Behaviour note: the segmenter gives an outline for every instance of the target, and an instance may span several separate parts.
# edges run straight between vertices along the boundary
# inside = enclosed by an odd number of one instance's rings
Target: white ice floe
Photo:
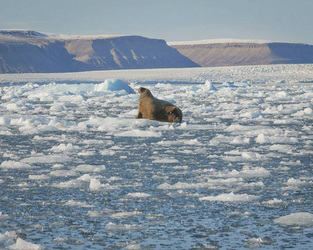
[[[133,193],[129,193],[128,192],[127,197],[134,198],[146,198],[151,196],[151,195],[146,193],[140,192],[137,192]]]
[[[142,213],[137,211],[132,211],[134,212],[121,212],[115,213],[111,215],[110,214],[110,218],[113,218],[118,219],[127,217],[138,216],[142,215]]]
[[[38,244],[33,244],[35,243],[28,242],[20,238],[17,238],[16,243],[9,246],[9,249],[19,250],[23,249],[32,250],[37,250],[44,249],[44,247]]]
[[[241,178],[265,178],[271,176],[270,171],[262,167],[256,167],[244,166],[241,171],[236,170],[228,171],[224,171],[214,174],[214,176],[219,177],[228,178],[232,177]]]
[[[129,224],[117,224],[110,222],[106,224],[105,229],[105,230],[110,231],[124,231],[141,230],[146,229],[146,227],[141,225]]]
[[[83,165],[79,165],[73,170],[80,172],[92,173],[93,172],[102,172],[106,170],[106,167],[103,165],[93,165],[81,164]]]
[[[127,82],[120,79],[106,79],[103,83],[95,85],[94,90],[97,91],[123,91],[127,94],[134,94],[135,92],[129,85]]]
[[[44,174],[39,174],[41,175],[29,175],[29,179],[32,180],[48,180],[52,177],[50,177]]]
[[[169,157],[170,158],[162,158],[156,159],[152,161],[153,163],[164,164],[170,164],[179,163],[179,161],[177,159]]]
[[[73,146],[73,144],[72,143],[64,144],[66,143],[62,143],[56,146],[53,146],[50,150],[50,151],[57,152],[67,152],[76,151],[80,148],[77,146]]]
[[[259,196],[244,194],[235,194],[232,192],[230,193],[226,193],[215,196],[208,196],[199,198],[200,201],[213,201],[230,202],[250,202],[259,199]]]
[[[280,217],[280,218],[274,220],[275,223],[278,224],[285,226],[313,226],[313,214],[306,212],[301,212],[297,213],[292,213],[288,215]]]
[[[99,191],[101,187],[101,182],[95,178],[91,178],[93,179],[90,179],[89,189],[92,191]]]
[[[0,221],[9,219],[11,217],[7,214],[3,214],[0,210]],[[1,238],[0,240],[1,243]],[[0,236],[1,237],[1,233]]]
[[[27,169],[32,168],[34,167],[28,164],[23,162],[19,162],[10,160],[7,161],[4,161],[0,164],[0,168],[7,169]]]
[[[65,203],[66,206],[75,207],[82,207],[86,208],[95,207],[92,205],[88,204],[85,202],[78,201],[72,200],[70,200]]]
[[[262,206],[263,205],[271,207],[277,206],[281,207],[286,205],[288,203],[286,202],[281,199],[274,198],[273,200],[270,200],[262,202]]]
[[[68,162],[72,161],[72,157],[66,155],[60,154],[55,154],[51,155],[35,156],[34,156],[22,159],[22,163],[36,164],[45,163],[61,163]]]

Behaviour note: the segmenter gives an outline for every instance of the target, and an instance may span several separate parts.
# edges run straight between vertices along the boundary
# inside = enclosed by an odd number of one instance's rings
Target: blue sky
[[[313,0],[0,0],[0,29],[31,29],[41,32],[80,35],[139,35],[154,38],[161,38],[169,42],[174,41],[187,41],[223,38],[246,39],[259,39],[279,41],[308,43],[313,45],[313,34],[312,30],[313,18]]]

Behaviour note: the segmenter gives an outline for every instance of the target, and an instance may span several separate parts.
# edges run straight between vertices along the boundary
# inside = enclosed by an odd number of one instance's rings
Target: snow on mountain
[[[44,72],[48,73],[55,72],[71,72],[97,70],[156,68],[168,68],[197,67],[198,65],[182,55],[166,44],[165,40],[155,39],[151,39],[139,36],[100,36],[90,37],[43,34],[35,31],[19,30],[0,30],[0,73],[35,73]]]
[[[258,43],[262,44],[263,43],[267,43],[274,42],[269,40],[251,39],[234,39],[226,38],[222,38],[220,39],[210,39],[191,41],[185,41],[169,42],[167,43],[171,46],[184,45],[199,45],[210,44],[229,43]]]
[[[294,64],[313,63],[313,45],[293,43],[277,42],[261,40],[222,39],[213,39],[211,40],[207,40],[184,42],[177,42],[169,43],[169,45],[178,50],[182,54],[203,67],[214,66],[254,65],[281,64]]]

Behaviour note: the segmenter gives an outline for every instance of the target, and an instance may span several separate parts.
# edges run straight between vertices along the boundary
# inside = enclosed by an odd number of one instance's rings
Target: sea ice
[[[198,199],[201,201],[214,201],[231,202],[250,202],[259,199],[259,197],[254,195],[242,194],[238,194],[238,195],[231,192],[232,193],[219,194],[221,195],[213,196],[208,196],[200,198]]]
[[[101,182],[95,178],[91,178],[93,179],[90,179],[90,183],[89,188],[91,191],[97,191],[99,190],[101,186]]]
[[[122,248],[131,247],[131,242],[142,248],[189,248],[211,244],[220,248],[242,249],[248,247],[284,248],[289,246],[308,249],[312,246],[312,216],[311,212],[313,180],[311,165],[313,146],[312,105],[313,97],[312,76],[313,65],[283,65],[176,69],[103,71],[61,74],[5,74],[0,77],[0,199],[1,204],[0,221],[0,249],[26,245],[18,238],[50,248]],[[132,94],[141,86],[147,86],[157,97],[175,102],[184,112],[184,121],[178,125],[143,119],[135,119],[138,108],[139,94]],[[277,225],[292,226],[292,230],[277,230]],[[300,226],[308,227],[303,234],[299,234]],[[125,83],[118,83],[117,79],[125,79]]]
[[[140,192],[137,192],[133,193],[128,193],[127,196],[131,198],[146,198],[152,196],[149,194]]]
[[[107,225],[106,223],[105,229],[108,231],[125,231],[138,230],[142,230],[146,228],[145,226],[132,224],[117,224],[110,222]]]
[[[134,211],[132,212],[121,212],[115,213],[110,216],[112,218],[116,218],[114,219],[129,217],[134,216],[138,216],[143,214],[140,212]]]
[[[26,241],[20,238],[18,238],[15,244],[14,244],[10,246],[9,245],[9,249],[14,249],[19,250],[24,249],[33,250],[37,250],[44,249],[44,247],[38,244],[34,244]]]
[[[125,93],[130,94],[135,94],[135,91],[131,88],[127,82],[120,79],[106,79],[103,83],[96,85],[95,84],[94,90],[97,91],[125,91]]]
[[[69,156],[62,154],[53,154],[55,155],[38,156],[34,156],[26,158],[22,160],[22,163],[36,164],[43,163],[61,163],[68,162],[72,161],[72,158]]]
[[[0,165],[0,168],[7,169],[25,169],[32,168],[34,167],[26,163],[22,162],[18,162],[10,160],[7,161],[3,161]]]
[[[78,201],[72,200],[70,200],[66,202],[65,205],[73,207],[82,207],[86,208],[95,207],[92,205],[90,205],[85,202]]]
[[[288,215],[280,217],[280,218],[274,220],[274,222],[281,225],[292,226],[313,226],[313,214],[306,212],[301,212],[297,213],[292,213]]]

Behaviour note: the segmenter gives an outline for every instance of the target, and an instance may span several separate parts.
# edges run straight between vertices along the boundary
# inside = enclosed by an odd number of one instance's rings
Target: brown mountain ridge
[[[313,45],[294,43],[272,42],[238,41],[230,41],[175,43],[167,44],[164,40],[147,38],[140,36],[74,36],[47,34],[29,30],[0,30],[0,73],[48,73],[71,72],[99,70],[138,69],[162,68],[206,67],[217,66],[255,65],[274,64],[296,64],[313,63]]]

